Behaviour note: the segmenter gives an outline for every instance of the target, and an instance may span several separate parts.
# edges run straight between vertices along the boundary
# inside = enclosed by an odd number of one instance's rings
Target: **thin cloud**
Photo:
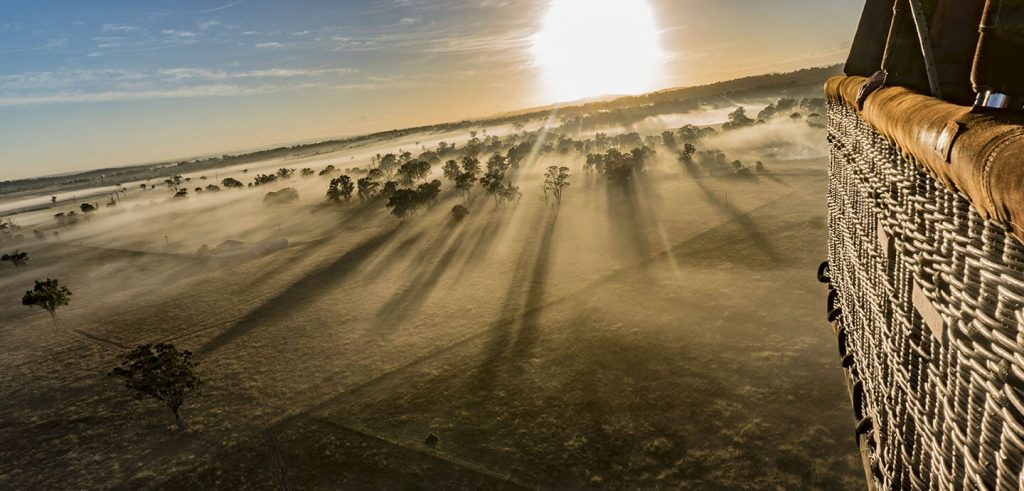
[[[191,38],[196,36],[196,33],[191,31],[181,31],[170,29],[165,29],[160,32],[166,35],[182,38]]]
[[[101,32],[135,32],[143,30],[138,26],[119,24],[107,23],[109,24],[103,24],[101,28]]]
[[[0,106],[42,105],[66,103],[81,103],[198,97],[254,95],[321,87],[337,88],[348,84],[352,89],[374,84],[370,79],[345,81],[347,77],[359,71],[351,68],[338,67],[334,68],[277,68],[254,70],[214,70],[199,68],[169,68],[149,71],[131,70],[84,70],[53,72],[30,72],[0,76]],[[95,52],[98,57],[102,52]]]

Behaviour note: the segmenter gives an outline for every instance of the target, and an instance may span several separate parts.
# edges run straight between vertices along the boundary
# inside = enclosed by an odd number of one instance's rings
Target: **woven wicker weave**
[[[1024,247],[997,223],[984,220],[965,197],[949,190],[921,171],[911,156],[904,155],[845,104],[830,104],[828,125],[831,150],[828,197],[829,219],[829,277],[836,292],[834,304],[842,311],[835,320],[842,355],[854,388],[855,413],[864,419],[857,429],[868,434],[871,473],[879,489],[1024,489],[1024,330]]]

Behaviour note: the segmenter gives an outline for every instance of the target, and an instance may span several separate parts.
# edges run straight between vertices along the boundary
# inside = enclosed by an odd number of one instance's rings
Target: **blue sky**
[[[483,115],[551,102],[541,90],[540,77],[529,48],[550,0],[389,0],[51,1],[0,1],[0,180],[4,179],[221,152]],[[849,0],[650,0],[667,58],[659,87],[690,85],[739,76],[825,64],[840,60],[852,36],[862,2]]]

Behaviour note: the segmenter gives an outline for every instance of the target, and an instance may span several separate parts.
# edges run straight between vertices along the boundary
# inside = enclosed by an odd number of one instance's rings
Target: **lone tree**
[[[26,264],[28,260],[28,253],[26,252],[16,250],[9,254],[3,254],[0,258],[0,262],[10,262],[18,269]],[[38,231],[37,231],[36,237],[39,237]]]
[[[163,402],[172,412],[179,430],[186,430],[186,425],[180,415],[180,409],[186,399],[196,394],[201,387],[203,382],[196,372],[196,364],[192,360],[192,352],[185,350],[179,351],[173,344],[162,343],[154,345],[141,345],[121,356],[121,365],[113,369],[109,375],[123,378],[126,387],[135,391],[135,398],[141,400],[148,397]]]
[[[56,316],[56,312],[59,307],[68,305],[72,293],[70,289],[65,286],[60,286],[58,280],[48,278],[44,281],[36,280],[33,289],[25,292],[22,301],[23,305],[31,307],[36,306],[46,311],[50,314],[55,326],[57,321]]]
[[[452,218],[456,221],[461,221],[469,215],[470,211],[465,206],[461,205],[455,205],[451,211]]]
[[[221,181],[222,186],[226,188],[240,188],[245,187],[243,183],[233,178],[226,178]]]
[[[569,176],[570,178],[569,168],[565,167],[549,166],[546,172],[544,186],[545,200],[547,200],[549,192],[555,199],[557,204],[561,205],[562,195],[565,188],[569,187]]]

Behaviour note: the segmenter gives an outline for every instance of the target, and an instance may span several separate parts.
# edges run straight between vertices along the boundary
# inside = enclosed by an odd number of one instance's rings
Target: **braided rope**
[[[911,156],[904,154],[844,104],[830,104],[828,127],[831,152],[827,201],[829,213],[829,274],[841,312],[836,321],[843,355],[853,356],[847,370],[852,381],[864,390],[854,397],[855,413],[871,419],[858,428],[870,434],[868,449],[874,482],[880,489],[1024,489],[1024,329],[1024,245],[1008,235],[997,222],[984,220],[964,197],[924,174]]]

